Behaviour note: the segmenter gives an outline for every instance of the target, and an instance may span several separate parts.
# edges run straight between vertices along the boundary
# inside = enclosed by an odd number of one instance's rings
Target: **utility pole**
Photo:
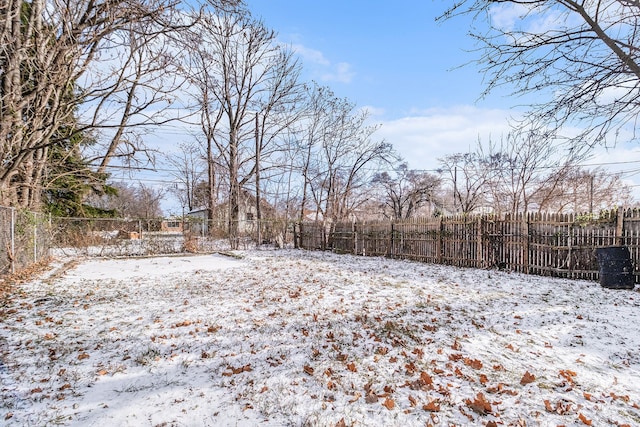
[[[594,174],[590,174],[590,189],[589,208],[589,213],[592,214],[593,214],[593,199],[594,193]]]
[[[255,178],[256,190],[256,225],[257,233],[256,231],[257,239],[256,244],[257,246],[261,244],[261,220],[260,197],[260,153],[261,151],[259,133],[259,114],[260,113],[256,112],[255,117],[255,155],[256,161],[255,168],[256,180]]]

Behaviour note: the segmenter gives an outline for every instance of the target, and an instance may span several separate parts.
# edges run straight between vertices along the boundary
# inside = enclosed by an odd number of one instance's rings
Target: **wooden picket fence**
[[[380,256],[464,267],[483,268],[496,268],[530,274],[564,277],[577,279],[598,280],[598,265],[595,255],[595,248],[615,246],[626,246],[630,249],[637,284],[640,278],[640,209],[618,209],[604,212],[596,216],[588,214],[520,213],[499,216],[491,215],[465,215],[435,218],[424,217],[401,221],[343,222],[332,225],[317,223],[300,223],[296,231],[298,244],[301,248],[318,249],[369,256]]]

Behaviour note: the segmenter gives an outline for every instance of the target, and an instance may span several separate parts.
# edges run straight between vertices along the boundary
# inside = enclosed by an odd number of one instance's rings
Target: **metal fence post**
[[[33,229],[33,256],[34,262],[35,264],[38,260],[37,253],[38,244],[37,246],[37,230],[38,214],[34,214]]]
[[[15,212],[15,208],[12,207],[11,209],[10,240],[11,240],[10,245],[11,250],[10,263],[11,273],[14,274],[15,272],[15,223],[16,219]]]

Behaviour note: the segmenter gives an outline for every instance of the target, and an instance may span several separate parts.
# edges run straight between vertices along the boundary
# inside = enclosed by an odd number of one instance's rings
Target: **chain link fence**
[[[11,274],[49,257],[49,253],[51,241],[49,217],[46,215],[9,207],[0,207],[0,275]]]
[[[210,221],[205,218],[191,217],[163,219],[83,218],[62,218],[6,207],[0,207],[0,275],[14,273],[51,256],[100,256],[109,257],[162,255],[184,253],[209,253],[228,250],[232,248],[244,250],[261,245],[284,247],[294,245],[294,223],[279,219],[249,220],[240,221],[234,228],[226,220]],[[228,232],[231,228],[238,231],[232,238]]]

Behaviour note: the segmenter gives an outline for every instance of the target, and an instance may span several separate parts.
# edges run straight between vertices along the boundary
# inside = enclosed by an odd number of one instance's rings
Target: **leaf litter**
[[[594,283],[327,253],[290,250],[239,252],[237,259],[215,255],[126,259],[85,259],[60,274],[54,272],[18,284],[0,312],[0,419],[9,426],[58,424],[73,426],[128,425],[247,426],[316,425],[320,426],[385,425],[419,426],[432,425],[640,425],[640,337],[636,332],[640,319],[640,295],[633,291],[611,291]]]

